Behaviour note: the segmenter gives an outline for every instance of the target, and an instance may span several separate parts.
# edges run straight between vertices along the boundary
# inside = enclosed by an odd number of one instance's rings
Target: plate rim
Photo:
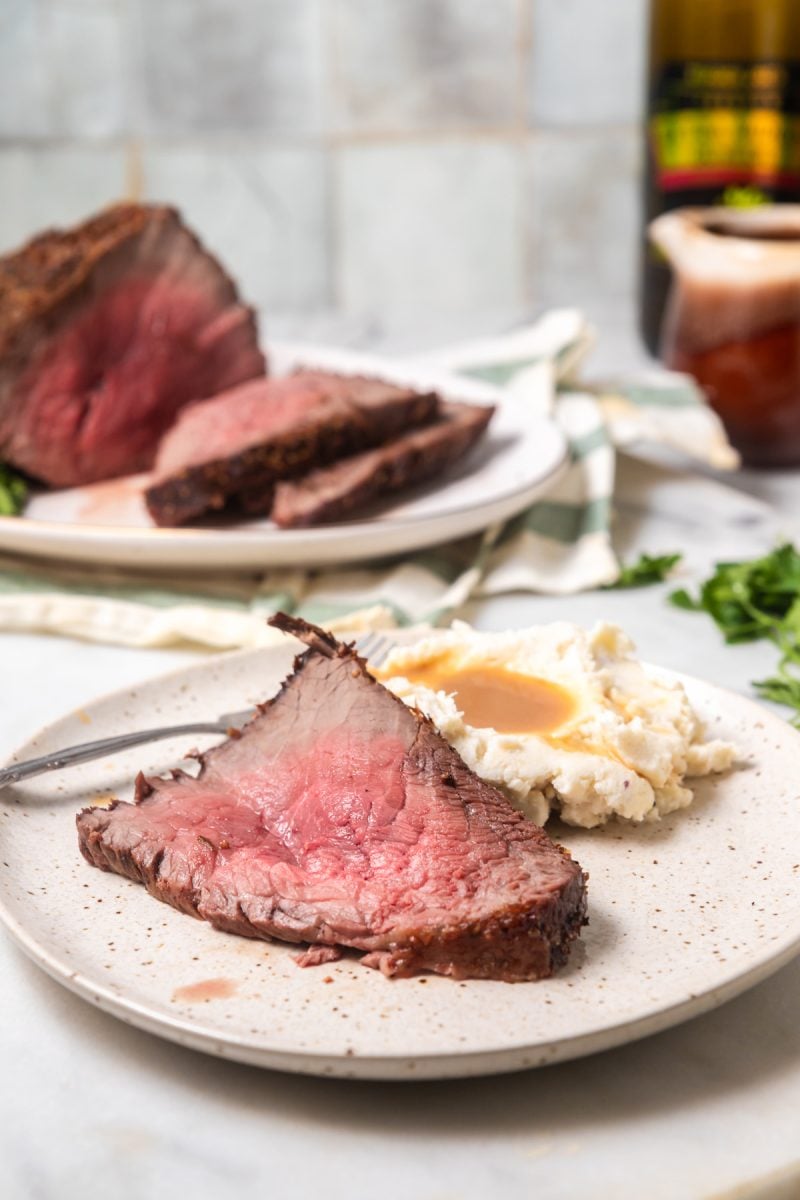
[[[527,415],[534,433],[545,430],[553,448],[550,468],[525,484],[501,488],[487,500],[483,496],[427,514],[339,522],[296,530],[258,528],[255,522],[221,530],[199,527],[172,529],[55,521],[28,517],[0,515],[0,553],[22,553],[47,562],[63,556],[73,562],[97,563],[100,559],[92,550],[121,548],[109,562],[139,566],[128,558],[149,547],[160,562],[150,561],[144,567],[162,565],[162,550],[179,554],[179,569],[203,569],[203,561],[196,556],[219,547],[220,562],[237,563],[243,568],[258,566],[268,568],[296,565],[298,554],[319,548],[328,556],[336,548],[343,563],[381,557],[380,547],[358,548],[365,538],[399,538],[403,544],[391,554],[429,547],[454,537],[469,536],[497,520],[507,520],[521,512],[557,481],[568,465],[569,449],[566,437],[551,414],[532,411]],[[266,345],[268,353],[330,369],[361,371],[422,386],[421,379],[466,403],[493,402],[509,411],[517,402],[500,387],[424,360],[400,359],[338,346],[277,341]],[[426,534],[442,523],[460,523],[462,532]],[[481,514],[487,505],[502,512],[487,522]],[[343,555],[343,542],[354,543]]]
[[[505,1073],[574,1060],[640,1040],[709,1012],[769,978],[800,954],[800,922],[773,950],[771,942],[744,970],[735,968],[720,981],[696,993],[631,1019],[616,1020],[586,1032],[539,1043],[522,1042],[481,1050],[380,1054],[358,1052],[354,1057],[313,1051],[258,1047],[236,1032],[206,1029],[199,1018],[189,1019],[154,1010],[144,1002],[118,995],[111,987],[73,970],[20,923],[0,895],[0,922],[17,946],[51,978],[98,1009],[152,1035],[227,1060],[299,1074],[388,1081],[452,1079]],[[80,706],[87,713],[124,697],[146,685],[185,680],[188,674],[201,676],[222,661],[244,661],[295,648],[288,634],[282,641],[255,648],[227,652],[145,678],[139,682],[99,694]],[[753,721],[765,723],[781,736],[800,739],[800,732],[771,710],[747,696],[692,675],[644,662],[646,670],[666,679],[707,690],[752,713]],[[9,756],[8,763],[75,714],[72,708],[40,728]],[[399,642],[437,633],[437,629],[388,630]]]
[[[255,1047],[242,1036],[202,1027],[202,1023],[164,1013],[156,1014],[144,1003],[119,996],[107,986],[69,969],[25,931],[0,902],[0,922],[16,944],[43,973],[95,1008],[149,1034],[223,1060],[316,1077],[326,1076],[373,1081],[399,1082],[401,1078],[431,1081],[511,1073],[575,1060],[640,1041],[719,1008],[777,973],[800,953],[800,933],[777,954],[708,989],[633,1020],[615,1022],[578,1035],[535,1044],[522,1042],[497,1048],[461,1052],[374,1054],[360,1052],[349,1058],[339,1054]]]

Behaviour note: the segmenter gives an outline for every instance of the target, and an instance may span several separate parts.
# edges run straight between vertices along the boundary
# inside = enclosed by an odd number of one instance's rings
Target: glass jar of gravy
[[[749,208],[683,208],[661,215],[649,226],[650,236],[673,270],[661,334],[660,355],[668,366],[693,374],[722,420],[731,441],[745,464],[756,466],[800,466],[800,205],[780,205]]]

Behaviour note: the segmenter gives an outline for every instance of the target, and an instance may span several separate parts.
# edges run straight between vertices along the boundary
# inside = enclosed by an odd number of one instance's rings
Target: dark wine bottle
[[[664,306],[670,278],[669,269],[647,236],[649,222],[664,211],[685,206],[724,205],[738,207],[800,201],[800,0],[651,0],[644,213],[645,223],[642,252],[641,303],[642,334],[650,352],[658,354]]]

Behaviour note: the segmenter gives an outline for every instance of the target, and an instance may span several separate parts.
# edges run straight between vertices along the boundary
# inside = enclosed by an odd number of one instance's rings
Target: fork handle
[[[227,727],[219,724],[205,722],[139,731],[84,743],[19,763],[14,764],[0,771],[0,788],[46,772],[89,761],[141,744],[184,734],[204,732],[226,733]]]

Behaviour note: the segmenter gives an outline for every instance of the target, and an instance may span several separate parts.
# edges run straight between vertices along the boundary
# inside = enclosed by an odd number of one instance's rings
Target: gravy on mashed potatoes
[[[618,626],[601,621],[590,632],[565,621],[506,633],[479,632],[459,621],[449,630],[405,647],[395,647],[375,674],[400,698],[424,712],[479,776],[500,787],[517,807],[541,826],[555,810],[566,823],[592,828],[614,817],[635,821],[651,820],[690,804],[693,796],[685,778],[725,770],[734,761],[735,747],[723,741],[704,741],[702,727],[680,683],[651,678],[634,655],[634,645]]]

